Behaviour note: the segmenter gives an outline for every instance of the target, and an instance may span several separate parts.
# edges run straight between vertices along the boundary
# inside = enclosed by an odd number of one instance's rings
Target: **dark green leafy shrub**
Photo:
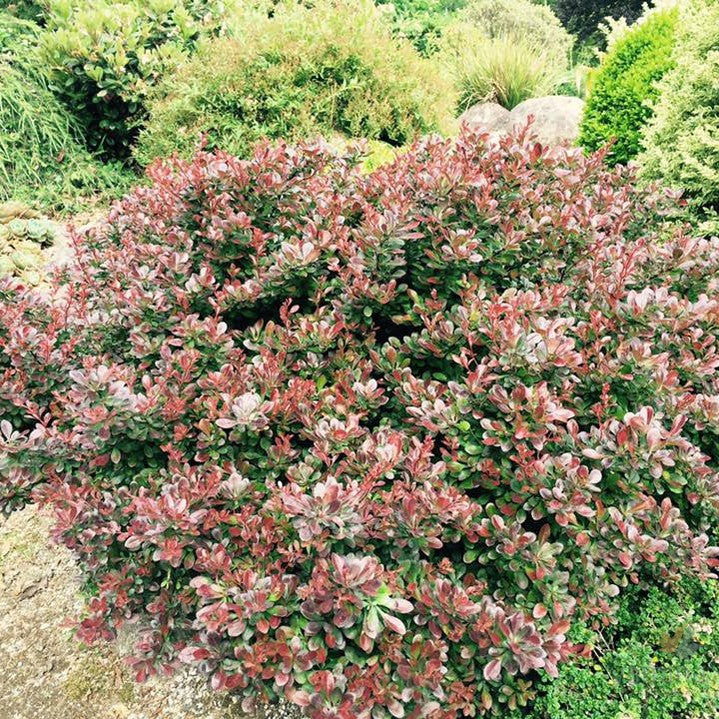
[[[44,23],[47,6],[46,2],[35,2],[32,0],[3,0],[0,4],[0,11],[6,12],[21,19],[33,21],[40,24]]]
[[[719,112],[719,2],[700,2],[696,0],[683,10],[675,51],[675,67],[667,73],[659,86],[659,98],[656,103],[653,117],[645,127],[642,140],[645,150],[639,158],[645,178],[657,179],[684,192],[689,201],[691,217],[702,225],[705,232],[719,233]]]
[[[616,624],[600,630],[586,630],[572,638],[586,644],[587,651],[584,657],[562,667],[558,679],[545,685],[540,693],[531,716],[536,719],[711,719],[716,716],[719,687],[719,593],[716,582],[685,581],[672,591],[653,586],[645,591],[633,588],[622,598]]]
[[[582,40],[598,35],[598,26],[607,16],[617,19],[623,17],[630,23],[634,22],[642,13],[646,0],[556,0],[552,4],[554,10],[567,29],[578,36]]]
[[[384,13],[368,0],[343,2],[317,2],[310,8],[294,3],[282,4],[269,18],[265,13],[249,10],[241,23],[241,37],[217,39],[203,47],[196,57],[157,90],[157,99],[150,104],[150,118],[139,138],[135,157],[143,164],[177,150],[186,157],[192,153],[202,133],[208,145],[242,156],[259,138],[301,138],[321,133],[380,140],[395,146],[403,145],[419,134],[447,125],[453,108],[453,88],[432,61],[421,57],[409,43],[392,36]]]
[[[651,12],[644,21],[634,26],[622,37],[614,43],[603,59],[591,82],[580,133],[579,141],[587,150],[595,151],[610,141],[615,141],[608,156],[611,161],[625,163],[636,156],[641,148],[640,139],[642,129],[652,114],[651,103],[658,95],[657,83],[673,65],[672,55],[677,19],[677,10]]]
[[[145,103],[151,87],[167,73],[173,71],[194,47],[204,29],[215,26],[216,20],[207,3],[187,4],[181,0],[129,0],[125,2],[52,0],[47,27],[43,39],[44,59],[50,66],[54,89],[81,122],[89,148],[108,157],[122,157],[127,154],[145,114]]]

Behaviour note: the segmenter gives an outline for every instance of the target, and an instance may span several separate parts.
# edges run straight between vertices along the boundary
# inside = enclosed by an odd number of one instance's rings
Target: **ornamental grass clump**
[[[546,149],[521,134],[494,140],[466,131],[456,140],[426,139],[369,175],[360,170],[361,156],[319,144],[259,146],[246,162],[218,152],[151,166],[150,182],[117,204],[104,224],[75,239],[77,259],[57,274],[51,295],[27,292],[13,280],[0,281],[1,502],[7,509],[33,498],[56,511],[55,537],[75,552],[86,572],[90,599],[78,636],[88,641],[111,637],[127,621],[144,630],[133,659],[139,677],[185,662],[209,673],[213,687],[240,693],[247,709],[255,700],[285,697],[314,718],[505,716],[533,698],[533,681],[550,675],[577,650],[566,634],[573,622],[607,622],[624,587],[712,574],[718,551],[706,537],[719,508],[717,347],[719,242],[695,239],[671,223],[676,200],[654,189],[637,189],[631,171],[573,149]]]

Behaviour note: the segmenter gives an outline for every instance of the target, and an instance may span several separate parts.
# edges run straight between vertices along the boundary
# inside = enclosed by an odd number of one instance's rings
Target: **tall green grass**
[[[54,209],[72,209],[79,196],[110,190],[118,183],[122,185],[126,174],[114,166],[100,166],[82,146],[80,132],[72,116],[51,91],[36,49],[40,28],[32,23],[0,11],[0,200],[21,199]]]

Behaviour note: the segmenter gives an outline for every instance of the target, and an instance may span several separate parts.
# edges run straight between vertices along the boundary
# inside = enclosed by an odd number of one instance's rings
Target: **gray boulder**
[[[531,131],[541,143],[550,145],[564,142],[575,143],[579,135],[579,129],[584,107],[584,101],[576,97],[555,95],[529,99],[516,106],[509,115],[509,128],[515,129],[526,124],[530,116],[534,118]]]
[[[510,111],[495,102],[485,102],[475,104],[463,113],[459,119],[460,124],[466,124],[476,130],[490,132],[506,132],[509,128]]]

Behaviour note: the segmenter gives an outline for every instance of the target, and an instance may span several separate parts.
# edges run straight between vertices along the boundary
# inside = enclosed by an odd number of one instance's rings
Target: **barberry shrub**
[[[110,637],[127,621],[144,630],[134,660],[139,678],[184,661],[207,671],[215,688],[234,690],[251,702],[285,696],[315,718],[506,716],[532,698],[532,684],[578,650],[566,633],[574,622],[606,622],[623,587],[711,574],[718,554],[706,536],[719,508],[717,350],[719,242],[693,238],[672,223],[676,200],[654,189],[637,189],[630,171],[573,149],[546,149],[520,133],[495,140],[467,131],[456,140],[426,139],[369,175],[361,171],[359,152],[338,154],[322,144],[260,146],[246,162],[218,152],[150,167],[151,183],[120,201],[103,225],[78,238],[74,263],[57,274],[52,295],[33,294],[9,280],[0,286],[2,504],[8,509],[32,498],[55,509],[57,538],[76,553],[86,570],[91,597],[78,634],[87,641]]]

